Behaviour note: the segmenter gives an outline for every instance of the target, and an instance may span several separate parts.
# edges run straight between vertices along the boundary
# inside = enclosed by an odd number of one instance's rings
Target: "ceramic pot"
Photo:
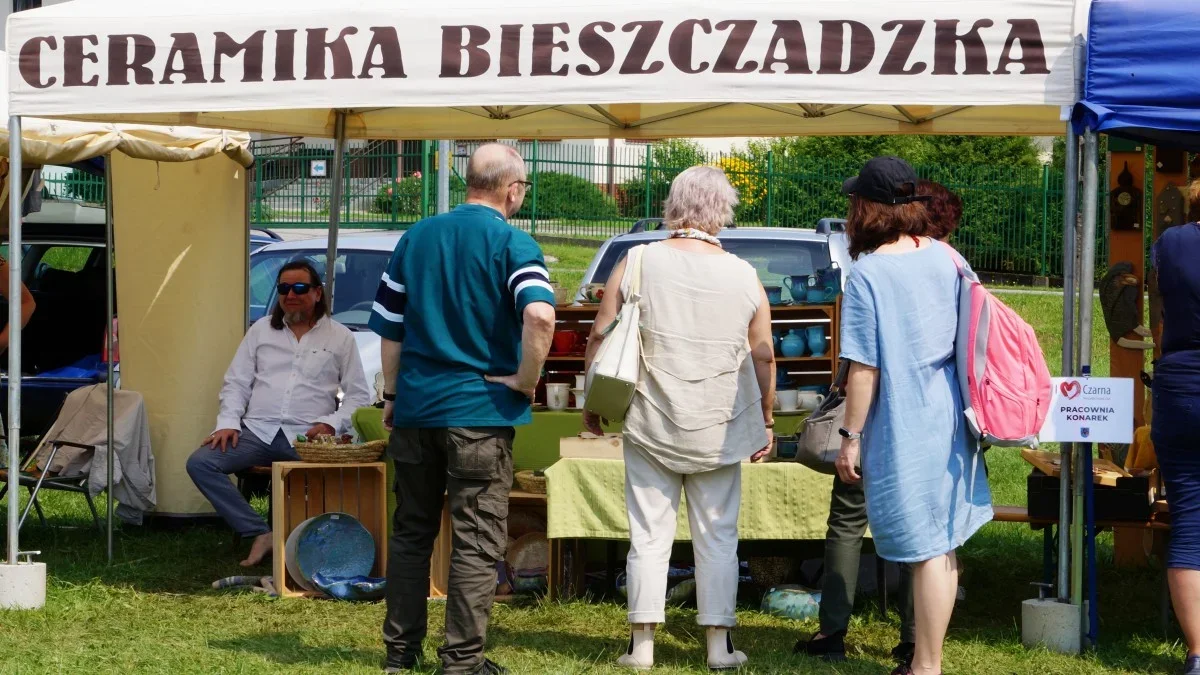
[[[798,329],[792,329],[781,341],[781,350],[784,357],[789,358],[795,358],[803,356],[805,352],[805,338],[799,334]]]
[[[820,357],[825,355],[828,347],[826,340],[826,330],[825,326],[812,326],[806,329],[806,341],[809,349],[814,357]]]

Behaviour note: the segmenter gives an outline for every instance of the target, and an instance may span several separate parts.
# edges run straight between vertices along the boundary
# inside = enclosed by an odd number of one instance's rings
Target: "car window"
[[[68,272],[78,272],[84,269],[95,247],[73,246],[51,246],[45,250],[39,262],[39,266],[43,265],[50,269]]]
[[[760,281],[765,285],[781,286],[783,278],[795,275],[810,275],[816,271],[830,266],[830,255],[827,243],[822,241],[789,240],[785,239],[731,239],[723,240],[724,249],[750,263],[757,271]],[[608,248],[591,281],[595,283],[606,283],[614,267],[638,241],[614,241]]]
[[[333,318],[353,329],[366,329],[379,282],[392,255],[387,251],[340,251],[337,261]],[[260,251],[251,256],[251,319],[256,320],[270,312],[276,299],[275,284],[279,270],[285,263],[294,260],[305,260],[321,272],[325,267],[326,251],[321,249],[282,251]]]

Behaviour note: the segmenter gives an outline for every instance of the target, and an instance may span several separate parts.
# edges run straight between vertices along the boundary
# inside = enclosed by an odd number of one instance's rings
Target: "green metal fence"
[[[99,204],[105,203],[105,182],[103,176],[97,176],[81,171],[73,170],[63,174],[59,174],[43,177],[43,198],[79,201],[86,203]]]
[[[708,154],[679,144],[628,145],[610,149],[604,145],[564,142],[530,142],[517,145],[526,162],[532,187],[513,224],[536,234],[570,237],[604,238],[627,231],[637,219],[659,217],[672,179],[690,165],[713,164],[723,167],[741,198],[735,219],[741,226],[812,227],[820,218],[843,216],[847,202],[839,191],[843,180],[857,171],[858,165],[817,157],[786,156],[775,152]],[[1061,276],[1063,174],[1049,167],[917,166],[919,175],[942,183],[962,196],[965,212],[954,242],[978,270],[1045,276]],[[421,153],[349,153],[343,173],[343,225],[353,228],[403,228],[435,211],[437,175],[436,145],[424,142]],[[273,227],[325,227],[328,221],[331,158],[328,151],[312,150],[302,155],[260,156],[254,170],[253,221]],[[464,174],[467,157],[474,146],[457,144],[451,163],[451,206],[465,198]],[[1106,260],[1102,239],[1097,256]]]
[[[741,226],[812,227],[820,218],[844,216],[847,204],[840,191],[843,179],[858,172],[858,165],[828,158],[795,156],[769,151],[710,155],[685,144],[626,145],[609,150],[608,146],[568,142],[529,142],[516,144],[526,161],[531,187],[524,206],[512,220],[516,226],[536,234],[601,239],[625,232],[639,219],[659,217],[672,179],[686,168],[698,164],[721,165],[741,197],[735,219]],[[963,197],[964,217],[953,241],[977,270],[1056,277],[1062,274],[1062,220],[1063,174],[1049,167],[1013,168],[989,166],[916,166],[919,175],[942,183]],[[435,143],[405,143],[410,152],[384,152],[379,145],[348,153],[343,172],[342,224],[347,228],[402,229],[436,211],[437,160]],[[324,228],[328,225],[332,159],[330,150],[289,145],[287,154],[264,149],[252,170],[251,219],[256,224],[278,228]],[[76,171],[45,179],[46,197],[103,203],[104,179]],[[451,206],[464,201],[466,161],[474,145],[456,144],[450,163]],[[1101,228],[1096,258],[1107,261],[1106,239]],[[1102,224],[1106,199],[1099,200]]]

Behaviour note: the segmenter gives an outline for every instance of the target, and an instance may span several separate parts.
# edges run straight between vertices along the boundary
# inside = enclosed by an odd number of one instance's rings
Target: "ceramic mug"
[[[799,391],[797,399],[799,408],[805,410],[814,411],[819,408],[824,401],[824,396],[818,393],[809,391]]]
[[[788,412],[797,410],[799,405],[798,390],[781,390],[776,392],[776,397],[781,411]]]
[[[584,288],[584,295],[587,302],[594,304],[601,302],[606,284],[602,283],[589,283]]]
[[[557,354],[569,354],[574,350],[579,341],[579,334],[574,331],[558,331],[554,333],[552,340],[552,351]]]
[[[570,385],[565,383],[550,383],[546,385],[547,401],[547,407],[551,410],[558,411],[565,410],[568,406],[568,396],[570,392]]]
[[[575,389],[584,390],[586,386],[586,374],[576,374],[575,377]]]
[[[782,294],[783,288],[780,286],[766,286],[764,287],[769,303],[770,304],[774,305],[782,303]]]
[[[820,304],[830,302],[836,298],[838,293],[836,289],[828,287],[823,287],[817,286],[808,288],[805,298],[807,303],[812,304]]]
[[[787,288],[794,302],[803,302],[806,290],[811,283],[810,275],[793,275],[788,277],[783,278],[782,282]]]

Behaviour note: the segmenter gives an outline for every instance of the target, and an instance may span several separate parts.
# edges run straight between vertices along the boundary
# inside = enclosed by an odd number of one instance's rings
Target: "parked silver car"
[[[784,286],[784,279],[791,276],[810,275],[835,263],[843,270],[841,281],[843,286],[851,263],[846,235],[838,226],[845,222],[837,219],[823,219],[815,230],[777,227],[740,227],[723,229],[719,237],[725,249],[750,263],[756,268],[764,286]],[[582,302],[584,298],[587,284],[607,282],[610,272],[633,246],[666,239],[669,233],[663,229],[654,229],[660,221],[646,220],[635,225],[632,232],[612,237],[603,244],[586,271],[575,301]]]

